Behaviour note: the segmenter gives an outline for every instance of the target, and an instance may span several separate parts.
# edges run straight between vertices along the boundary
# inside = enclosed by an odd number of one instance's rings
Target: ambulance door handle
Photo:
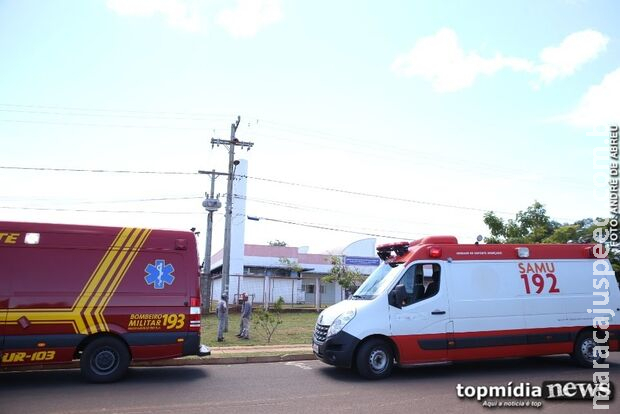
[[[442,315],[446,313],[445,311],[436,310],[431,312],[432,315]]]

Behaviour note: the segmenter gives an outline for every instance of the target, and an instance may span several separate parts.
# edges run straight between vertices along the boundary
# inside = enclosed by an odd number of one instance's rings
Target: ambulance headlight
[[[354,318],[356,314],[356,309],[348,310],[336,318],[329,328],[327,333],[327,337],[330,337],[338,333]]]

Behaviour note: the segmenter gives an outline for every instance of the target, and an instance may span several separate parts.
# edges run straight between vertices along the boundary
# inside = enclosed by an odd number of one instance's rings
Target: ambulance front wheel
[[[590,332],[584,332],[578,336],[575,342],[573,353],[571,355],[574,361],[580,366],[588,368],[592,368],[595,361],[599,364],[604,363],[605,359],[597,352],[595,347],[602,345],[597,343],[594,338],[594,334],[591,330]]]
[[[393,352],[391,346],[383,340],[377,338],[368,340],[362,344],[357,354],[356,361],[356,366],[359,373],[364,377],[370,379],[380,379],[388,377],[392,372],[394,361]]]
[[[130,355],[126,345],[120,340],[113,337],[101,337],[94,340],[86,346],[82,354],[80,362],[81,372],[84,378],[92,382],[100,383],[117,381],[124,376],[128,368],[130,361]]]

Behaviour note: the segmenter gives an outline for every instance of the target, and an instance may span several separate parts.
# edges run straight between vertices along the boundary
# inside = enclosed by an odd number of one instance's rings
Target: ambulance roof
[[[393,263],[408,263],[418,260],[452,260],[456,261],[475,260],[542,260],[565,259],[593,259],[593,244],[458,244],[456,237],[443,235],[440,236],[431,236],[410,242],[400,242],[381,245],[377,247],[378,257]]]

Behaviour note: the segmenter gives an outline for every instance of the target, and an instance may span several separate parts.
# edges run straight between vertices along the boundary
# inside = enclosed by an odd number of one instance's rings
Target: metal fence
[[[240,296],[245,293],[253,304],[267,309],[272,308],[277,301],[281,299],[284,309],[310,309],[319,310],[338,302],[344,298],[344,291],[340,286],[334,283],[326,283],[321,280],[321,275],[306,275],[299,277],[261,276],[253,275],[230,275],[229,280],[229,288],[228,293],[231,309],[235,309],[235,304],[237,304]],[[211,288],[210,311],[214,309],[221,296],[221,276],[215,275],[210,278]]]

